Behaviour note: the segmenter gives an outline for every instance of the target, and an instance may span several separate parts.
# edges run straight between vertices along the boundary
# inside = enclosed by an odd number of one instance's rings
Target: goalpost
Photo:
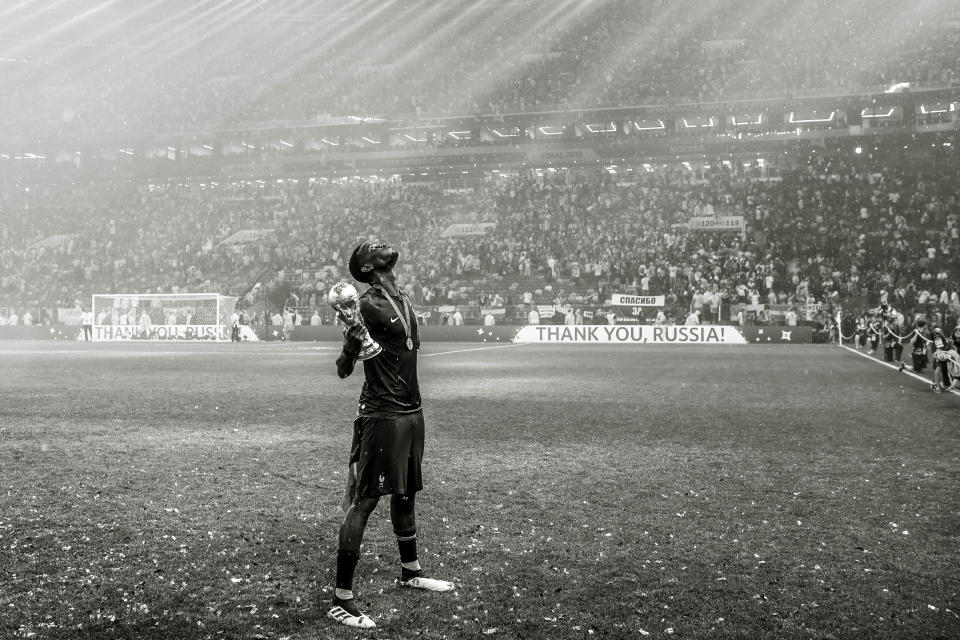
[[[96,294],[92,295],[93,331],[93,341],[163,340],[168,341],[230,341],[231,316],[235,309],[238,298],[214,293],[186,293],[182,294]]]

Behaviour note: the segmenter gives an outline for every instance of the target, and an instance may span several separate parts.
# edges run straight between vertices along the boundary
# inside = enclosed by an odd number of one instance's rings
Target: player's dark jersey
[[[381,345],[383,350],[379,355],[364,361],[365,381],[360,395],[358,415],[366,417],[394,418],[402,414],[412,413],[421,410],[421,398],[417,374],[417,351],[420,345],[419,333],[412,304],[406,295],[393,299],[400,315],[388,301],[386,292],[378,287],[370,287],[360,298],[360,313],[372,339]],[[407,336],[404,326],[404,300],[409,314],[408,325],[410,329],[413,348],[407,349]]]
[[[948,349],[947,342],[943,335],[938,333],[933,335],[932,340],[932,347],[934,351],[944,351]]]

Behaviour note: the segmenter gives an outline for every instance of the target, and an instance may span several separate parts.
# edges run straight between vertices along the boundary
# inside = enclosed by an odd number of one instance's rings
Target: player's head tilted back
[[[380,279],[388,274],[392,275],[392,271],[398,259],[398,252],[388,244],[365,242],[356,247],[351,256],[348,265],[351,276],[358,281],[369,284]]]

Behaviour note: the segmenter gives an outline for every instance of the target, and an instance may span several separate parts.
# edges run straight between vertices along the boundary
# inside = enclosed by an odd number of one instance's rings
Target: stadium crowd
[[[841,159],[823,160],[771,176],[749,175],[718,164],[704,173],[677,166],[586,175],[547,171],[511,176],[491,174],[485,182],[462,190],[387,182],[256,181],[244,183],[129,183],[34,194],[26,211],[6,203],[0,221],[0,317],[51,317],[53,308],[85,306],[93,293],[221,292],[247,296],[248,306],[273,289],[290,290],[292,306],[326,311],[322,294],[336,281],[349,278],[344,266],[352,248],[362,239],[390,239],[403,255],[400,278],[419,306],[556,305],[596,309],[613,292],[667,296],[668,308],[701,308],[713,318],[718,306],[742,303],[818,309],[828,318],[837,303],[865,306],[883,289],[904,313],[939,313],[941,322],[956,324],[960,286],[960,177],[954,169],[866,168]],[[744,232],[707,232],[688,229],[690,216],[743,215]],[[268,291],[250,289],[259,280]],[[457,235],[465,224],[473,235]]]
[[[397,117],[644,105],[881,91],[899,81],[916,86],[953,86],[960,78],[956,14],[945,4],[936,16],[901,10],[903,4],[889,0],[839,7],[816,1],[802,11],[787,3],[765,3],[752,12],[738,6],[712,10],[708,20],[697,2],[617,0],[590,5],[554,21],[544,21],[544,7],[506,8],[480,26],[469,20],[453,20],[461,9],[452,4],[431,17],[448,21],[437,30],[428,16],[418,15],[416,28],[397,29],[404,17],[387,11],[364,17],[362,33],[354,37],[331,37],[320,43],[304,42],[303,23],[262,12],[213,37],[200,33],[190,46],[146,59],[136,46],[112,56],[112,50],[50,44],[12,66],[0,81],[0,112],[13,130],[33,139],[208,130],[270,122],[320,121],[347,116]],[[870,38],[850,39],[851,25]],[[131,24],[131,35],[153,26]],[[349,25],[358,16],[339,16]]]

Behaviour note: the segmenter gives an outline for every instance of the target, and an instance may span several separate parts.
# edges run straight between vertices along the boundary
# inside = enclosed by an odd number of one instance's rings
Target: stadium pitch
[[[394,586],[399,560],[384,505],[373,515],[358,568],[359,603],[379,624],[371,634],[337,627],[323,617],[330,591],[346,459],[360,378],[337,379],[334,344],[92,344],[59,342],[0,344],[0,637],[7,638],[638,638],[947,638],[960,636],[960,518],[957,497],[960,492],[960,399],[832,346],[632,347],[426,344],[419,364],[427,427],[426,488],[418,500],[423,563],[433,574],[457,582],[454,594],[407,593]]]

